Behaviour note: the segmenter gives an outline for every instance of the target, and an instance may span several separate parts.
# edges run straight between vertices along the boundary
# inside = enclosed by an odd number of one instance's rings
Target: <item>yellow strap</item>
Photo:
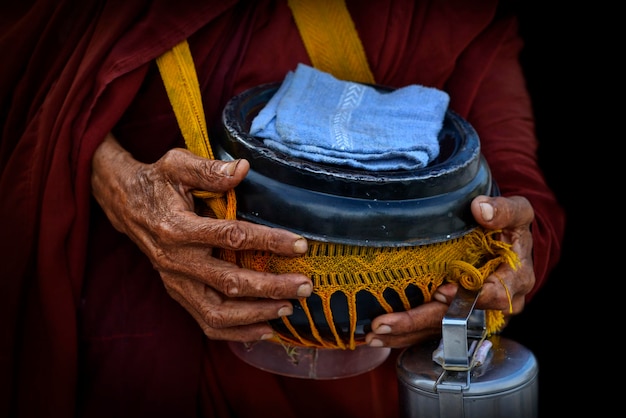
[[[156,61],[165,85],[166,90],[188,149],[195,154],[207,158],[214,159],[209,141],[199,85],[194,63],[186,39],[159,57]]]
[[[365,52],[351,17],[344,1],[330,0],[287,0],[293,15],[306,49],[314,67],[322,71],[332,74],[339,79],[372,84],[376,81],[370,69]]]
[[[214,159],[209,139],[198,80],[189,46],[186,40],[158,57],[156,61],[180,129],[188,149],[195,154],[208,159]],[[230,189],[226,194],[203,191],[195,191],[194,195],[205,200],[213,215],[219,219],[236,219],[236,198],[234,189]],[[234,253],[226,251],[222,256],[229,261],[234,261]]]

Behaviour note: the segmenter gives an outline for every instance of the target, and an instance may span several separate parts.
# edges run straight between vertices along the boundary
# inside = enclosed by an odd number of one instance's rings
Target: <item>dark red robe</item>
[[[399,414],[394,356],[372,372],[331,382],[289,378],[263,372],[236,359],[224,342],[207,340],[188,313],[168,296],[159,277],[146,258],[127,237],[115,231],[90,195],[90,168],[92,153],[110,130],[139,161],[155,161],[169,148],[184,144],[153,59],[187,37],[197,66],[208,123],[215,127],[224,103],[237,92],[261,83],[280,80],[300,62],[311,64],[285,1],[186,0],[73,2],[58,0],[4,7],[0,14],[0,47],[4,61],[0,67],[0,232],[0,416],[17,417],[298,417],[394,417]],[[514,18],[496,12],[496,1],[347,1],[377,82],[391,87],[417,83],[446,90],[451,95],[451,108],[470,121],[480,135],[483,151],[503,195],[524,195],[531,201],[537,216],[532,226],[537,284],[528,299],[532,298],[559,259],[565,219],[537,164],[537,149],[531,105],[518,59],[522,45]]]

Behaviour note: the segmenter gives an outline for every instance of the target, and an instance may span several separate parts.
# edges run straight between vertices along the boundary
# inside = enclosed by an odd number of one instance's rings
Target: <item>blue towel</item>
[[[381,170],[415,169],[427,166],[439,153],[438,137],[449,101],[448,94],[438,89],[416,85],[411,85],[388,92],[363,84],[339,80],[329,74],[300,63],[294,72],[289,72],[275,94],[252,121],[250,134],[263,139],[265,145],[288,155],[313,161],[376,171]]]

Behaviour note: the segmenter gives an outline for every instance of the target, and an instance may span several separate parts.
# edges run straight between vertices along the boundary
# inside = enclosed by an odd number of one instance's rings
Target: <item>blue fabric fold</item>
[[[337,79],[331,75],[304,64],[299,64],[294,72],[289,72],[275,94],[252,121],[250,134],[263,139],[265,146],[291,156],[317,162],[347,166],[374,171],[423,168],[439,155],[439,143],[438,138],[449,102],[449,94],[438,89],[419,85],[411,85],[391,91],[383,91],[372,86]]]

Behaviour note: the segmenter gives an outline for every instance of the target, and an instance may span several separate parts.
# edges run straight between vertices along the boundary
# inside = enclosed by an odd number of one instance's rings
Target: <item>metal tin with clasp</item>
[[[400,354],[397,364],[401,417],[406,418],[438,417],[443,418],[533,418],[538,416],[538,364],[532,352],[517,342],[498,336],[485,337],[484,312],[473,307],[479,292],[460,288],[442,322],[442,341],[434,340],[407,348]],[[480,347],[491,346],[485,354],[484,349],[479,359]],[[440,361],[435,361],[434,352],[440,353]]]

